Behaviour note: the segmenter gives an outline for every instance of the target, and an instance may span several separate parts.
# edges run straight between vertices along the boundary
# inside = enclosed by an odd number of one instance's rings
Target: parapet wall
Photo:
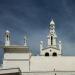
[[[75,71],[47,71],[43,72],[44,71],[40,72],[30,72],[22,73],[22,75],[75,75]]]

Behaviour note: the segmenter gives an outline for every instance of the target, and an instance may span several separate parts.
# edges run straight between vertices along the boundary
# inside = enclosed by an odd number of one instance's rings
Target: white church
[[[0,75],[75,75],[75,56],[63,56],[62,53],[62,46],[61,41],[57,41],[57,35],[55,30],[55,26],[56,26],[54,21],[52,19],[49,26],[49,32],[47,36],[48,43],[46,49],[44,46],[43,41],[41,41],[39,47],[40,45],[40,55],[34,56],[32,54],[28,45],[27,44],[27,39],[25,35],[24,40],[24,45],[12,45],[10,40],[11,38],[11,34],[9,30],[6,31],[4,35],[6,36],[4,36],[5,38],[5,45],[1,46],[0,47],[3,48],[4,52],[4,55],[3,64],[1,64],[0,69]]]

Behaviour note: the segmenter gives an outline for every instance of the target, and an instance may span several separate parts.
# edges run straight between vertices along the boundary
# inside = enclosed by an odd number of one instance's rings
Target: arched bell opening
[[[57,53],[55,52],[51,55],[53,56],[57,56]]]
[[[49,53],[47,52],[46,51],[45,56],[49,56]]]

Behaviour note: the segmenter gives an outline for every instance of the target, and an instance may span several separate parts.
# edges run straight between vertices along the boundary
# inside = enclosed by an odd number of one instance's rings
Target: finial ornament
[[[61,41],[58,42],[61,44]]]
[[[40,41],[40,55],[41,55],[43,47],[43,41]]]
[[[24,46],[27,46],[27,36],[25,34],[24,39]]]
[[[43,41],[40,41],[41,44],[43,44]]]

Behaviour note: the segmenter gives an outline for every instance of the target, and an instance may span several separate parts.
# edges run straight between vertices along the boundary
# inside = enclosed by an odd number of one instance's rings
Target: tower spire
[[[55,25],[55,23],[53,19],[52,19],[50,23],[50,25]]]
[[[55,32],[55,23],[53,19],[50,21],[50,30],[52,33]]]

